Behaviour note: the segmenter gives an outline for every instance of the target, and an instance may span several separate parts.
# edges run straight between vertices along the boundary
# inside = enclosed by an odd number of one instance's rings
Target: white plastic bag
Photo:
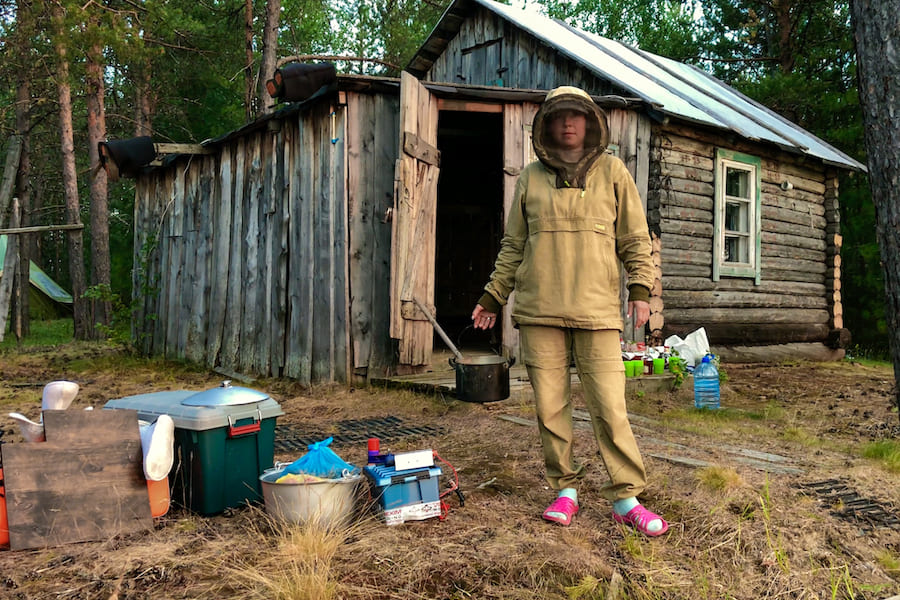
[[[673,353],[677,352],[678,356],[685,360],[686,364],[691,367],[697,364],[708,354],[710,349],[705,329],[702,327],[687,335],[684,340],[675,335],[671,336],[665,340],[665,345],[669,346]]]

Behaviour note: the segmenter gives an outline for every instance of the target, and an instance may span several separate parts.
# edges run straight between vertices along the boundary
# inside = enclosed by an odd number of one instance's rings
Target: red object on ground
[[[0,468],[0,548],[8,547],[10,540],[9,534],[8,519],[6,507],[6,500],[5,487],[3,481],[3,471],[1,466]]]

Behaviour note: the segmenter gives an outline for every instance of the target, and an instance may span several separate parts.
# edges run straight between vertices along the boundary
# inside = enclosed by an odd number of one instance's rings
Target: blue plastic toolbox
[[[397,471],[393,466],[371,465],[364,468],[364,472],[369,482],[373,497],[377,502],[387,525],[394,525],[413,520],[422,520],[440,515],[439,477],[442,473],[441,469],[435,466],[415,469]]]

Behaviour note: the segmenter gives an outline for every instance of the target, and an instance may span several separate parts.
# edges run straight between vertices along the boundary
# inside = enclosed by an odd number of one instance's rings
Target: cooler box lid
[[[239,420],[251,418],[267,419],[280,416],[284,414],[277,402],[262,392],[246,388],[232,387],[217,387],[206,391],[177,390],[142,394],[111,400],[104,405],[104,409],[128,409],[137,411],[139,419],[151,422],[161,415],[169,415],[177,428],[188,430],[201,431],[234,425]],[[219,395],[225,396],[226,403],[216,405],[214,402]],[[198,396],[202,404],[197,406]],[[248,397],[256,400],[247,402]]]

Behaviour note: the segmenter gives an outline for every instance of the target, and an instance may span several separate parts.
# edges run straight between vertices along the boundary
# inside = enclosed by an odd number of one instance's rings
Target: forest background
[[[97,169],[97,141],[151,135],[155,142],[196,143],[219,136],[274,108],[264,86],[279,58],[294,56],[333,61],[340,72],[397,77],[449,5],[443,0],[0,0],[0,158],[18,136],[24,148],[15,192],[21,206],[21,226],[84,223],[84,229],[50,231],[23,236],[23,253],[84,302],[76,302],[74,334],[79,339],[100,338],[128,329],[133,259],[133,179],[107,180],[105,172]],[[703,69],[866,164],[866,159],[849,0],[542,0],[532,6],[569,24]],[[876,235],[876,213],[865,174],[843,174],[840,183],[844,323],[853,334],[854,353],[886,358],[889,354],[883,278]],[[0,206],[0,229],[9,225],[8,213]]]

